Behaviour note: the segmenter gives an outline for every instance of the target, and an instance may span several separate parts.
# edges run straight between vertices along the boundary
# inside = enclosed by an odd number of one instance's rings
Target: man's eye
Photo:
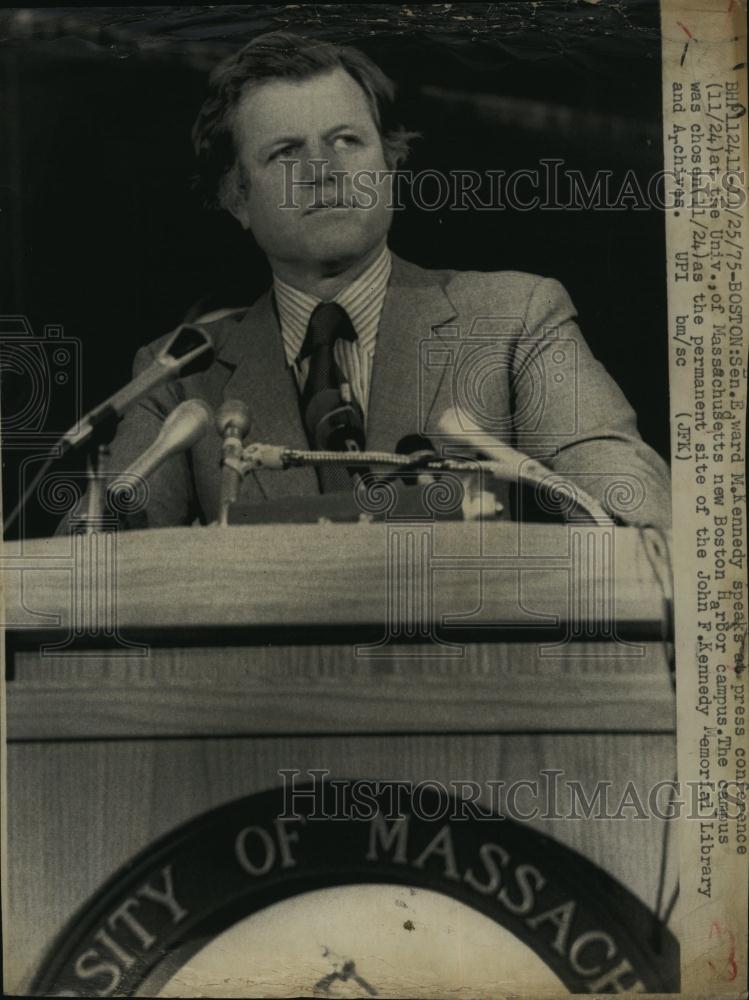
[[[269,157],[269,160],[277,159],[281,157],[290,155],[297,148],[295,144],[289,144],[273,151]]]
[[[334,143],[345,148],[353,145],[357,145],[361,143],[360,139],[357,135],[350,133],[344,133],[346,134],[341,134],[335,138]]]

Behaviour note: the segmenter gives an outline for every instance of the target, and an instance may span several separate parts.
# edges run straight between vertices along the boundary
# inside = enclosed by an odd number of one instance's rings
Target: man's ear
[[[246,231],[250,227],[248,204],[249,196],[249,184],[243,173],[235,163],[222,180],[219,198],[221,206],[233,216]]]

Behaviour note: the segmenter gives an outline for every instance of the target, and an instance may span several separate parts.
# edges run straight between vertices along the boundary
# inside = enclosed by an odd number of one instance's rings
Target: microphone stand
[[[85,515],[85,534],[92,534],[103,518],[106,491],[103,487],[103,479],[108,467],[109,447],[104,444],[100,444],[90,451],[86,459],[86,476],[88,483],[88,500],[87,511]]]
[[[238,468],[243,476],[258,468],[284,470],[294,467],[343,464],[349,467],[387,467],[402,474],[451,472],[475,477],[482,472],[499,481],[521,482],[548,490],[557,489],[568,494],[572,485],[538,462],[513,450],[514,459],[526,459],[527,470],[520,470],[516,461],[505,463],[497,460],[469,459],[454,457],[440,458],[430,451],[422,451],[411,455],[374,451],[324,451],[293,449],[281,446],[254,443],[244,448]],[[572,487],[574,504],[598,526],[611,526],[612,519],[599,502],[578,487]]]
[[[88,413],[56,441],[54,452],[49,456],[24,490],[4,524],[5,531],[9,531],[21,515],[29,498],[47,473],[53,462],[72,450],[87,444],[108,446],[112,441],[117,423],[129,408],[158,386],[181,375],[194,374],[206,369],[215,356],[212,338],[198,325],[183,324],[169,338],[149,366],[133,378],[130,382]],[[88,453],[92,456],[87,465],[87,473],[92,483],[100,473],[100,459],[106,464],[106,455],[99,456],[97,451]],[[91,516],[101,515],[102,501],[95,498],[90,507]]]
[[[105,513],[107,494],[106,476],[109,471],[110,445],[115,435],[118,421],[117,415],[113,411],[110,416],[96,425],[88,442],[86,461],[87,499],[86,510],[78,522],[83,528],[83,533],[89,536],[107,526],[107,519]]]

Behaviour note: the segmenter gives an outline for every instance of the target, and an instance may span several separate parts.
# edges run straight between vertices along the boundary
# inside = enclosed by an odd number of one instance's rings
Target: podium
[[[422,523],[271,525],[78,535],[6,544],[3,556],[5,588],[8,827],[5,943],[6,991],[24,992],[57,945],[53,944],[110,877],[170,830],[237,799],[279,787],[292,771],[301,782],[312,770],[339,779],[479,786],[483,803],[488,788],[556,773],[588,790],[604,778],[621,792],[628,782],[646,798],[653,783],[675,778],[675,702],[670,668],[669,575],[662,539],[655,532],[582,525],[426,522]],[[656,818],[638,822],[625,818],[570,822],[543,813],[528,820],[528,828],[584,858],[667,922],[678,864],[666,821]],[[570,804],[570,789],[560,780],[557,813]]]

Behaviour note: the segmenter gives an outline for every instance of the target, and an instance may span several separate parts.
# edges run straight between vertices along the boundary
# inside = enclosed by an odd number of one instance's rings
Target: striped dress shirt
[[[354,396],[361,406],[366,422],[373,360],[379,323],[391,270],[391,255],[387,246],[378,258],[358,277],[332,299],[346,310],[357,334],[357,340],[353,342],[340,339],[335,343],[334,354],[337,363]],[[298,358],[306,333],[311,313],[322,300],[295,288],[274,275],[273,283],[287,364],[294,370],[300,392],[304,387],[309,369],[310,357],[299,362]]]

